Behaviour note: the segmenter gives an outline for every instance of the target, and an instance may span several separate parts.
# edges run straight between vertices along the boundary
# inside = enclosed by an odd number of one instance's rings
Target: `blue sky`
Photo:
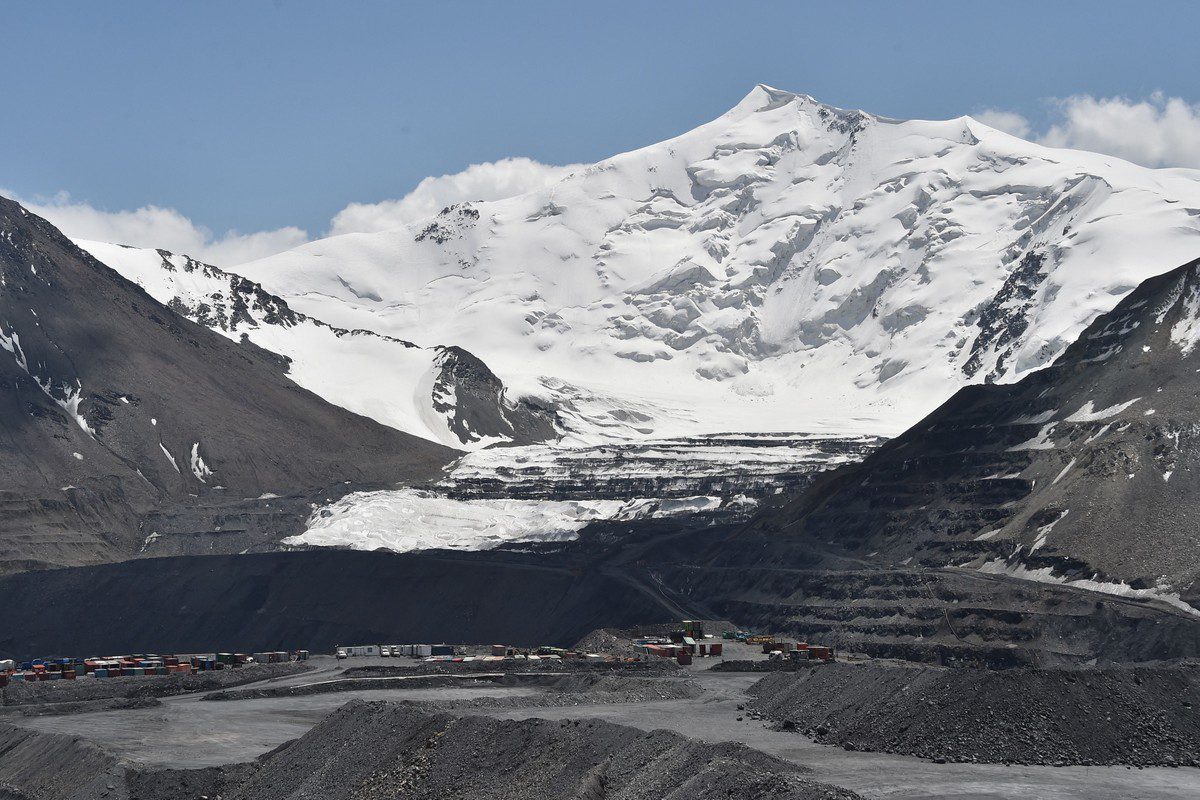
[[[1187,3],[1130,4],[1107,2],[906,3],[656,2],[303,2],[295,0],[220,2],[42,2],[7,6],[3,20],[4,123],[0,126],[0,187],[27,199],[68,192],[73,199],[110,212],[156,204],[214,231],[256,231],[295,225],[316,236],[346,204],[402,197],[427,176],[457,172],[472,164],[523,155],[547,164],[588,162],[677,134],[725,112],[758,81],[811,94],[824,102],[899,117],[951,117],[995,108],[1016,112],[1043,131],[1061,111],[1051,100],[1077,96],[1146,98],[1156,91],[1191,104],[1200,103],[1200,50],[1195,43],[1200,7]]]

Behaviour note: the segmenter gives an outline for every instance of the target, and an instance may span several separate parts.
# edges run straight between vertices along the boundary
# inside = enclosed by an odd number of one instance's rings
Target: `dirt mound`
[[[490,718],[431,715],[393,704],[353,702],[336,711],[304,737],[264,757],[260,770],[225,799],[283,800],[304,797],[371,799],[396,797],[425,798],[452,796],[502,800],[543,796],[571,798],[725,798],[853,798],[855,794],[800,777],[798,768],[740,745],[711,745],[663,731],[646,732],[601,721],[498,720]]]
[[[0,691],[0,706],[23,706],[35,704],[76,704],[112,698],[143,698],[164,697],[236,686],[277,677],[300,673],[311,669],[310,665],[303,662],[253,665],[225,670],[200,672],[190,675],[174,675],[147,677],[88,678],[71,681],[13,682]]]
[[[790,660],[759,660],[755,661],[745,660],[731,660],[721,661],[710,667],[710,671],[719,672],[760,672],[764,673],[785,672],[793,672],[810,669],[812,665]]]
[[[69,800],[104,796],[123,779],[123,771],[116,758],[97,745],[81,738],[35,732],[6,724],[0,724],[0,795],[0,800]]]
[[[34,703],[12,706],[0,707],[0,713],[9,717],[31,717],[56,716],[106,711],[140,709],[159,707],[163,703],[155,697],[134,697],[128,698],[118,697],[92,700],[46,703]]]
[[[219,797],[229,800],[301,800],[375,800],[468,797],[484,800],[514,800],[533,797],[700,800],[735,796],[747,800],[854,800],[856,794],[803,777],[804,769],[738,744],[707,744],[667,731],[648,732],[600,721],[502,720],[426,713],[406,705],[354,701],[335,711],[303,737],[280,747],[252,763],[194,770],[140,768],[112,757],[98,746],[76,738],[0,726],[0,800],[156,800],[163,797]]]
[[[805,732],[819,742],[856,750],[888,752],[945,761],[1063,765],[1200,766],[1200,719],[1194,709],[1200,705],[1200,664],[1183,664],[1072,670],[1021,669],[994,671],[923,666],[830,664],[765,677],[751,688],[753,710],[785,727]]]

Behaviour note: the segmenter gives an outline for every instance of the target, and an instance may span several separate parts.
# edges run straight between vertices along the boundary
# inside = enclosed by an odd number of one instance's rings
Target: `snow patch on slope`
[[[1155,600],[1167,603],[1191,615],[1200,616],[1200,610],[1187,603],[1175,592],[1164,586],[1151,589],[1136,589],[1124,583],[1083,579],[1070,579],[1055,574],[1052,567],[1031,569],[1022,564],[1016,563],[1011,564],[1002,559],[995,559],[985,563],[980,567],[980,571],[991,574],[1000,574],[1037,582],[1056,584],[1118,596],[1147,600]]]
[[[509,543],[572,540],[589,523],[602,520],[666,516],[715,510],[722,503],[716,496],[658,500],[652,499],[559,501],[500,499],[455,500],[434,492],[406,489],[400,491],[355,492],[313,513],[304,533],[282,540],[285,545],[340,547],[362,550],[388,550],[398,552],[438,548],[464,550],[487,550]]]
[[[83,397],[82,385],[77,379],[73,385],[63,380],[56,384],[52,379],[42,377],[33,373],[30,369],[27,358],[20,344],[20,337],[17,331],[6,334],[0,325],[0,347],[12,354],[18,367],[32,378],[36,384],[46,396],[63,410],[65,414],[77,424],[86,435],[94,437],[95,431],[78,408]]]
[[[1067,422],[1078,423],[1100,421],[1118,415],[1141,399],[1139,396],[1128,401],[1115,404],[1107,408],[1099,410],[1094,410],[1093,401],[1089,400],[1077,411],[1066,419]]]
[[[197,479],[202,482],[206,482],[207,478],[212,476],[212,471],[205,463],[199,452],[199,443],[193,443],[190,454],[190,467],[192,472]]]

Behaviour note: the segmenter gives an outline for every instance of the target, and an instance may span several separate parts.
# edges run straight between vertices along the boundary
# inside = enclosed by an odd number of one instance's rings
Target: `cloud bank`
[[[313,239],[304,229],[289,227],[246,234],[234,229],[217,234],[178,211],[150,204],[128,211],[106,211],[62,192],[51,198],[24,199],[11,192],[0,190],[39,216],[45,217],[72,239],[86,239],[142,247],[160,247],[220,266],[234,266],[293,248]],[[329,234],[367,233],[386,230],[433,215],[448,205],[466,200],[498,200],[537,190],[574,172],[581,164],[559,167],[525,158],[503,158],[499,161],[471,165],[461,172],[422,180],[412,192],[397,200],[384,200],[379,203],[351,203],[330,220]]]
[[[250,233],[231,230],[218,234],[188,218],[178,210],[149,205],[132,210],[106,211],[62,193],[49,198],[26,199],[0,188],[0,194],[15,199],[31,211],[47,219],[69,237],[141,247],[153,247],[186,254],[216,266],[231,267],[290,249],[312,240],[307,231],[293,226]],[[555,166],[520,157],[471,165],[458,173],[425,178],[410,192],[399,199],[370,203],[352,203],[337,213],[331,221],[328,235],[388,230],[435,214],[448,204],[476,200],[498,200],[541,188],[570,174],[582,165]]]
[[[150,205],[132,210],[108,211],[74,199],[64,192],[50,198],[26,199],[0,189],[3,194],[16,200],[32,212],[48,220],[71,238],[108,242],[138,247],[159,248],[186,254],[219,266],[229,266],[264,257],[302,244],[309,240],[308,233],[296,227],[288,227],[246,234],[231,230],[219,235],[191,220],[177,210]]]
[[[470,200],[498,200],[535,190],[560,180],[584,165],[553,166],[523,157],[518,157],[471,165],[459,173],[423,179],[410,193],[399,199],[370,204],[352,203],[335,215],[331,223],[330,234],[338,234],[387,230],[434,215],[447,205]]]
[[[1036,133],[1030,121],[1020,114],[1012,111],[989,109],[975,115],[980,121],[999,129],[1050,146],[1087,150],[1113,155],[1149,167],[1179,167],[1200,168],[1200,105],[1189,103],[1184,99],[1155,92],[1146,99],[1137,101],[1121,97],[1097,98],[1090,95],[1078,95],[1054,101],[1049,128]]]

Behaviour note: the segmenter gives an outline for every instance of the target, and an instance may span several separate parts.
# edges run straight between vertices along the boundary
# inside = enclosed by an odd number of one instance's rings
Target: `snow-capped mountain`
[[[825,106],[808,97],[759,86],[727,114],[680,137],[594,164],[543,190],[510,199],[451,206],[432,219],[388,232],[335,236],[235,269],[299,311],[348,330],[362,329],[426,346],[457,344],[479,357],[518,395],[555,410],[564,426],[585,438],[684,435],[725,430],[899,433],[968,382],[1010,382],[1053,361],[1087,324],[1144,280],[1200,253],[1200,172],[1147,169],[1108,156],[1038,147],[965,117],[946,121],[899,121]]]
[[[437,346],[426,348],[369,330],[339,328],[292,310],[284,300],[269,293],[253,281],[188,257],[161,250],[143,249],[79,240],[77,244],[139,286],[174,311],[233,340],[250,342],[283,358],[290,379],[328,401],[402,431],[457,448],[478,448],[497,442],[526,444],[556,437],[555,422],[550,413],[531,404],[507,399],[505,388],[485,364],[461,348]]]

